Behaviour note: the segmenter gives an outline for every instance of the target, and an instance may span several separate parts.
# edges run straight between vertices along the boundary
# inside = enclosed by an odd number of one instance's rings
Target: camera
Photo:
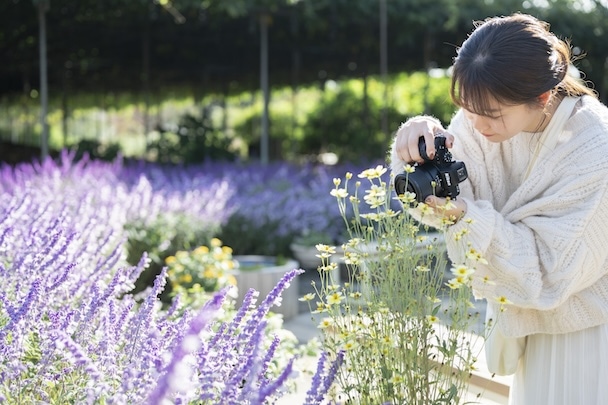
[[[421,157],[425,160],[422,164],[416,164],[414,173],[401,173],[394,177],[394,185],[397,195],[403,195],[406,191],[415,194],[417,202],[424,202],[429,195],[434,195],[439,197],[455,199],[460,192],[458,184],[467,179],[468,175],[464,162],[458,161],[454,161],[451,154],[445,145],[446,139],[444,135],[437,135],[434,139],[436,151],[434,160],[427,157],[424,137],[420,137],[418,146]]]

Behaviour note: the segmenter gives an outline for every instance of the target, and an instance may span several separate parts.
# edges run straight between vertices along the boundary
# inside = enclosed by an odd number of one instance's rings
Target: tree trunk
[[[40,67],[40,97],[41,109],[40,113],[41,135],[40,145],[41,147],[41,158],[44,159],[48,156],[49,152],[48,141],[49,136],[48,115],[48,89],[47,66],[46,35],[46,13],[49,7],[49,3],[48,0],[40,0],[37,2],[38,8],[39,30],[39,45]]]
[[[262,164],[267,164],[269,160],[269,115],[268,111],[269,105],[268,65],[268,27],[270,23],[270,15],[262,13],[259,18],[260,22],[260,81],[263,98],[263,109],[261,121],[260,157]]]
[[[387,110],[388,96],[387,80],[388,72],[388,58],[387,35],[387,11],[386,0],[380,0],[380,9],[379,7],[380,21],[380,73],[383,86],[383,97],[381,109],[381,128],[382,132],[386,138],[388,144],[390,135],[389,134]]]

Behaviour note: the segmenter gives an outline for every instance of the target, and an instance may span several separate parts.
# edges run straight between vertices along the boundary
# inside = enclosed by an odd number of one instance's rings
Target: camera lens
[[[416,169],[413,173],[407,174],[402,173],[396,176],[394,181],[395,189],[397,195],[405,194],[406,191],[415,195],[417,202],[423,202],[429,195],[433,195],[436,188],[440,187],[439,180],[438,181],[439,172],[433,165],[425,164]]]

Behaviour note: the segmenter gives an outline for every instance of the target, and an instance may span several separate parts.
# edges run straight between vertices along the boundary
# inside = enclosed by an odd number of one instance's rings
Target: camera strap
[[[555,147],[565,124],[570,117],[574,108],[580,97],[565,97],[555,111],[552,118],[542,133],[536,147],[533,155],[527,169],[524,179],[527,179],[542,151],[545,154],[551,152]]]

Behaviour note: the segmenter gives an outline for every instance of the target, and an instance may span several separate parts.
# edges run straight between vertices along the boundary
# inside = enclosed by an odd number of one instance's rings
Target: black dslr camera
[[[429,195],[434,195],[439,197],[455,199],[460,192],[458,184],[467,179],[468,175],[464,162],[452,160],[452,155],[445,145],[446,136],[438,135],[434,138],[436,151],[434,160],[429,158],[426,153],[426,145],[423,137],[420,137],[418,146],[421,157],[426,161],[421,164],[416,164],[414,173],[401,173],[396,176],[394,180],[394,184],[397,195],[405,194],[406,191],[415,194],[417,202],[424,202]]]

